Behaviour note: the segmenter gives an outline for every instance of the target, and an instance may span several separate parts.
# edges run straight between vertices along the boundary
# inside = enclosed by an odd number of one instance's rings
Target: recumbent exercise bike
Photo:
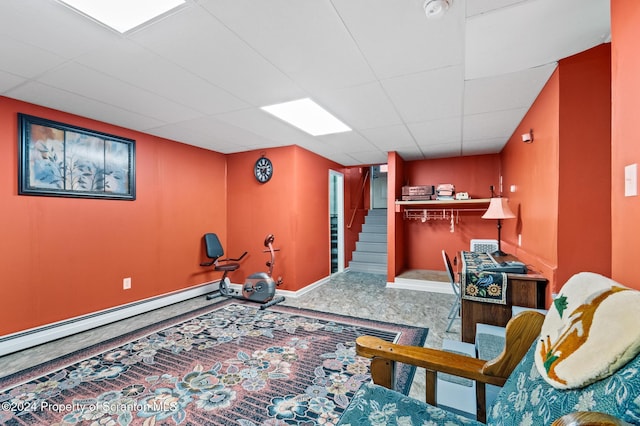
[[[283,296],[275,297],[276,287],[283,283],[280,276],[277,281],[272,278],[272,274],[275,261],[275,252],[280,250],[272,248],[275,237],[271,234],[267,235],[264,241],[264,246],[268,248],[262,252],[270,252],[270,260],[266,262],[266,266],[269,268],[268,272],[258,272],[250,275],[246,280],[243,286],[241,295],[239,295],[229,287],[230,280],[227,276],[229,272],[239,269],[241,260],[247,255],[246,250],[239,258],[222,258],[224,251],[220,242],[216,234],[207,232],[204,236],[207,257],[211,258],[211,261],[199,264],[202,266],[214,266],[214,271],[223,271],[223,275],[220,281],[218,290],[206,296],[208,300],[215,298],[219,295],[225,297],[231,297],[254,302],[261,303],[260,309],[264,309],[286,300]]]

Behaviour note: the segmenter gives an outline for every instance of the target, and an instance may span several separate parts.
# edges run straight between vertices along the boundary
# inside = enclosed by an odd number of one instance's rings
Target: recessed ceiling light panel
[[[185,0],[58,0],[62,3],[89,17],[122,33],[126,32],[152,20],[185,3]]]
[[[318,136],[349,131],[352,129],[332,115],[309,98],[302,99],[263,107],[261,109],[302,130],[314,136]]]

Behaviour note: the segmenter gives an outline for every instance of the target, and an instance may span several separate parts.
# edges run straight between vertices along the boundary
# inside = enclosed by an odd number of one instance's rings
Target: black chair
[[[208,300],[212,299],[218,296],[218,295],[229,296],[230,292],[227,281],[227,274],[236,270],[239,269],[240,265],[239,261],[247,255],[246,251],[238,258],[222,258],[224,255],[224,250],[218,236],[214,233],[207,233],[203,236],[205,245],[207,257],[212,261],[201,263],[200,266],[214,266],[214,271],[222,271],[223,273],[218,290],[206,296]]]

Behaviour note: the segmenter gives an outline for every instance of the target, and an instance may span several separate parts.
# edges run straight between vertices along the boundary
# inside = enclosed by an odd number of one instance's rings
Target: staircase
[[[383,274],[387,274],[387,209],[373,209],[368,211],[365,221],[362,227],[362,231],[359,235],[359,239],[356,243],[356,249],[352,254],[352,259],[349,263],[349,267],[350,271]]]

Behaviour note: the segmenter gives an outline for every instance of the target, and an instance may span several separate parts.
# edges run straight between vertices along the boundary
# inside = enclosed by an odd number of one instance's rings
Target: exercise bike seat
[[[238,263],[228,263],[224,264],[218,265],[215,266],[215,270],[221,271],[230,272],[237,270],[240,266],[240,264]]]
[[[221,259],[224,254],[224,250],[217,235],[213,233],[204,234],[204,243],[207,256],[211,260],[208,262],[201,263],[200,266],[209,266],[213,265],[214,270],[219,271],[228,272],[232,272],[239,268],[240,268],[240,260],[247,255],[246,251],[239,257],[235,259],[230,258],[226,259]],[[224,262],[226,263],[219,263]]]
[[[199,264],[202,266],[209,266],[214,265],[214,269],[218,271],[231,272],[236,270],[240,267],[240,263],[238,263],[248,252],[244,252],[239,258],[222,258],[224,255],[224,250],[219,239],[215,233],[208,233],[204,235],[205,248],[207,257],[212,260]],[[220,262],[227,262],[225,263],[218,263]]]
[[[222,277],[221,277],[218,290],[208,295],[207,298],[209,300],[215,297],[219,294],[225,296],[229,296],[230,291],[227,285],[227,273],[235,271],[240,267],[239,261],[247,255],[246,251],[238,258],[222,258],[224,255],[224,251],[219,239],[215,233],[206,233],[203,238],[204,239],[206,255],[210,260],[209,262],[200,263],[201,266],[213,266],[213,271],[222,271],[223,273]]]

